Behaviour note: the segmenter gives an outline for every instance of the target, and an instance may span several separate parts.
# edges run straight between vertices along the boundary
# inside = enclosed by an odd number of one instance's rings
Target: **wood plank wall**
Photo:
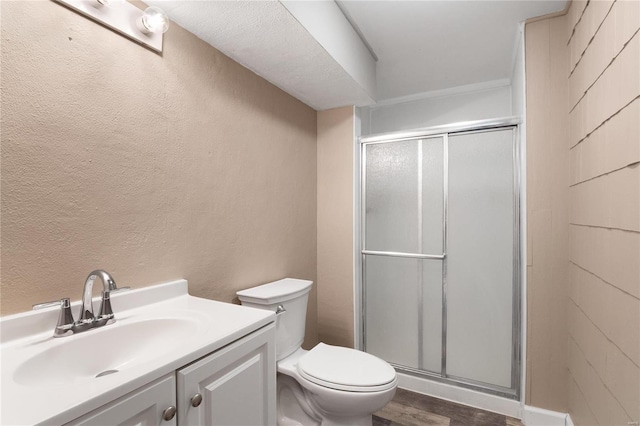
[[[568,146],[570,154],[570,283],[568,317],[569,412],[577,425],[627,425],[640,419],[640,151],[640,4],[639,0],[595,1],[574,1],[568,16],[566,39],[569,47],[569,136]]]
[[[527,403],[545,408],[560,409],[564,403],[576,425],[627,425],[640,420],[640,0],[592,0],[573,2],[566,16],[534,22],[526,25],[528,158],[529,214],[532,257],[529,261],[529,347]],[[539,254],[546,248],[555,256],[562,247],[562,240],[552,241],[554,218],[567,205],[568,209],[569,245],[566,252],[568,277],[565,281],[561,272],[556,274]],[[562,320],[551,295],[566,301],[566,324],[551,324],[539,316]],[[542,371],[546,368],[556,371],[559,364],[565,364],[567,386],[556,386],[557,380]],[[566,348],[548,347],[566,330]],[[554,156],[569,160],[563,165],[569,180],[558,168]],[[553,196],[562,193],[565,184],[568,196],[564,204]],[[552,87],[559,74],[564,76],[564,87]],[[538,217],[547,205],[550,210],[546,215],[550,225]],[[563,147],[553,143],[565,132]],[[564,112],[558,112],[557,104],[564,98]],[[550,177],[559,188],[549,188]],[[566,55],[558,60],[557,53],[563,49]],[[566,126],[557,127],[556,115]],[[534,297],[537,291],[549,297]],[[561,231],[563,223],[554,223]],[[555,30],[564,25],[563,33]],[[549,356],[554,350],[557,358]]]

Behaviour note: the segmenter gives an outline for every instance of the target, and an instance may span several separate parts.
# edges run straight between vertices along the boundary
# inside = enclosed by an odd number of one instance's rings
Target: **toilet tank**
[[[281,280],[262,285],[237,292],[238,297],[244,306],[268,310],[276,312],[276,359],[280,360],[295,352],[301,345],[304,339],[308,297],[313,281],[286,278]]]

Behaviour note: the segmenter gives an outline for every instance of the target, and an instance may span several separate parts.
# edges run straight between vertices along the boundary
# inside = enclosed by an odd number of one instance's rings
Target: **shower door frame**
[[[366,289],[364,285],[366,261],[366,256],[387,256],[399,258],[414,258],[420,260],[442,260],[442,326],[441,369],[440,374],[424,370],[391,363],[397,371],[411,375],[519,401],[521,396],[522,368],[523,363],[522,316],[523,309],[522,294],[522,278],[521,201],[522,194],[520,117],[508,117],[503,118],[463,122],[414,130],[388,133],[359,137],[359,223],[356,228],[359,232],[357,257],[359,298],[357,319],[359,323],[359,338],[356,344],[359,348],[366,351]],[[459,135],[505,130],[513,130],[513,222],[513,266],[512,289],[513,293],[512,310],[512,332],[511,387],[509,388],[449,375],[446,368],[447,320],[447,230],[448,198],[448,136]],[[420,151],[422,144],[421,139],[439,138],[443,137],[443,242],[441,255],[366,250],[366,149],[368,145],[416,140]],[[422,327],[419,323],[419,353],[422,353]],[[422,223],[422,203],[419,202],[419,231]],[[421,306],[423,302],[419,301],[419,321],[422,313]],[[419,179],[422,173],[420,162]],[[420,292],[423,283],[420,278]],[[421,243],[418,251],[422,252]]]

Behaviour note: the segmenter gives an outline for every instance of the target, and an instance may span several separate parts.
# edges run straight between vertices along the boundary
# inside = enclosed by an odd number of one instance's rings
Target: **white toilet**
[[[386,362],[370,354],[353,349],[320,343],[308,352],[300,347],[304,339],[307,302],[313,281],[286,278],[282,280],[237,292],[240,302],[246,306],[274,311],[277,315],[276,325],[277,399],[278,425],[368,426],[372,425],[372,413],[384,407],[394,397],[397,381],[395,370]]]

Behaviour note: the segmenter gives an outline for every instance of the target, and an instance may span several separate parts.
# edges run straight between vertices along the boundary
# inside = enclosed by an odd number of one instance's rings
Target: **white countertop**
[[[52,337],[58,314],[59,308],[28,312],[0,318],[0,350],[1,384],[0,425],[43,424],[64,424],[228,344],[274,321],[276,314],[267,311],[189,296],[186,280],[180,280],[165,284],[114,294],[111,300],[116,319],[116,323],[71,336],[59,338]],[[182,328],[167,332],[167,338],[140,339],[142,347],[136,348],[136,360],[118,364],[118,373],[96,378],[92,375],[67,380],[64,376],[64,361],[52,359],[53,365],[41,365],[38,359],[28,362],[48,350],[47,354],[60,345],[71,344],[86,351],[88,365],[96,350],[118,351],[117,343],[106,348],[83,347],[83,336],[91,334],[93,343],[103,332],[105,337],[117,335],[117,328],[133,330],[140,324],[171,324],[171,318],[189,319],[181,322]],[[38,381],[37,371],[26,371],[31,364],[43,369],[59,368],[61,379]],[[79,302],[74,302],[72,309],[77,318]],[[94,300],[94,309],[100,304]]]

